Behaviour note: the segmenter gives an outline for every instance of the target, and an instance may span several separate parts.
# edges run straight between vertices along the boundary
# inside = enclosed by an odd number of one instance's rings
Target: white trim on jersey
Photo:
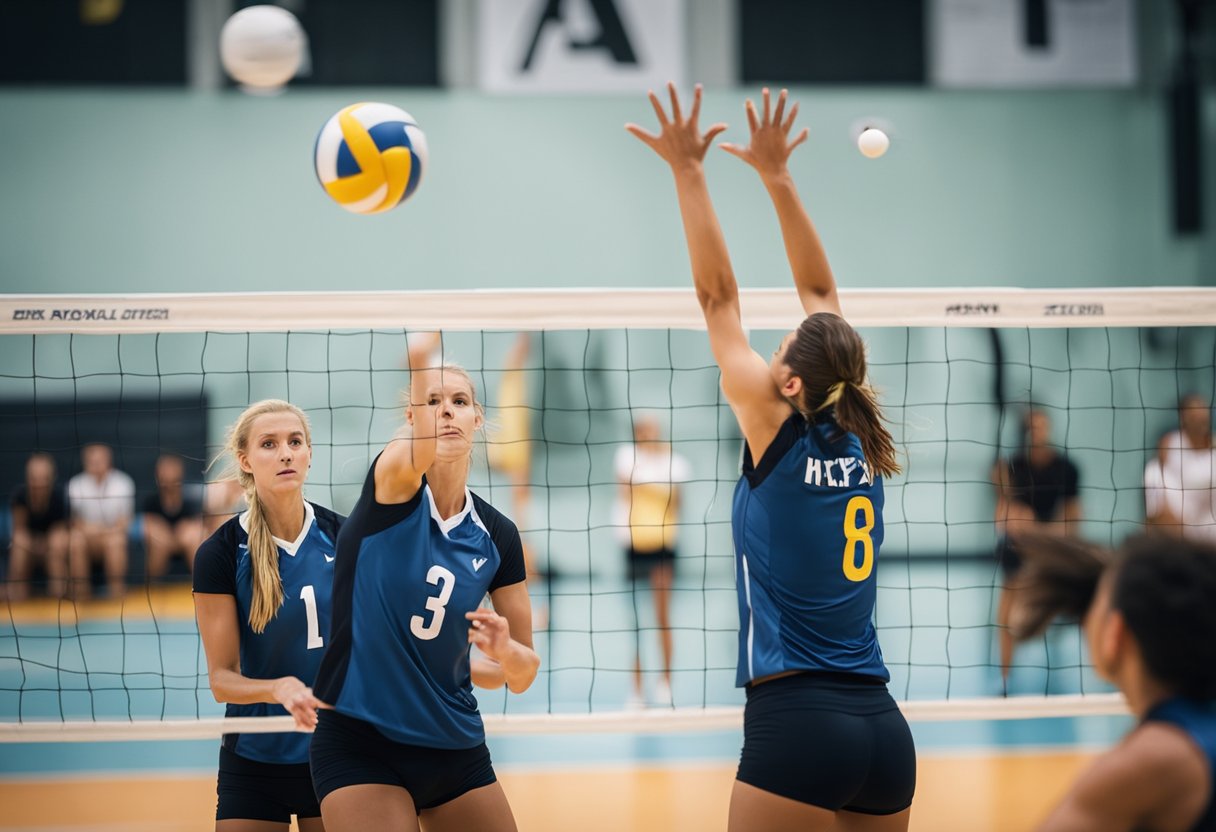
[[[745,594],[748,610],[748,628],[747,645],[748,679],[754,679],[753,662],[753,643],[755,627],[754,622],[754,611],[750,595],[750,581],[748,563],[746,555],[741,553]]]
[[[471,516],[474,523],[488,535],[488,530],[474,508],[473,498],[469,489],[465,487],[465,504],[461,511],[446,520],[442,518],[437,509],[429,484],[425,488],[425,492],[428,502],[431,516],[446,539],[449,535],[450,531],[458,526],[466,516]]]
[[[305,516],[301,531],[295,540],[291,542],[272,536],[274,543],[288,555],[294,557],[305,540],[315,520],[315,512],[311,504],[305,499],[304,504]],[[248,534],[248,510],[239,514],[239,522],[242,529]]]

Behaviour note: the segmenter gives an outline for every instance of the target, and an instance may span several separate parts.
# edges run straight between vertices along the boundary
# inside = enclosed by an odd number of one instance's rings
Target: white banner
[[[642,92],[661,89],[669,80],[682,84],[685,64],[685,13],[683,0],[480,0],[478,7],[478,73],[481,88],[495,92]]]
[[[1129,86],[1136,81],[1136,44],[1133,0],[930,0],[931,77],[934,84],[950,87],[1058,87]]]

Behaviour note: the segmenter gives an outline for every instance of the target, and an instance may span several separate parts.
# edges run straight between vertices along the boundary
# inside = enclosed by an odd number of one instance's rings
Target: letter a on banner
[[[478,7],[479,78],[482,89],[499,92],[635,92],[662,87],[668,79],[682,82],[685,50],[685,0],[480,0]]]

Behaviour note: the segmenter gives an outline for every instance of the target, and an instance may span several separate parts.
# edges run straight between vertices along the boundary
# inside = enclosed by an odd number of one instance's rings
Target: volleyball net
[[[274,397],[297,403],[312,420],[313,456],[306,497],[347,514],[358,495],[371,460],[402,423],[401,397],[411,360],[455,362],[469,371],[487,411],[487,426],[476,442],[470,486],[517,522],[536,569],[529,591],[540,611],[534,640],[543,664],[532,689],[521,695],[476,690],[490,732],[695,729],[740,726],[742,694],[734,685],[738,630],[729,513],[743,442],[727,404],[691,289],[5,297],[0,306],[0,488],[20,487],[31,452],[53,456],[61,485],[80,470],[80,449],[95,442],[111,446],[114,466],[134,478],[138,505],[156,489],[154,467],[163,452],[183,457],[188,485],[205,495],[208,463],[222,447],[224,431],[250,402]],[[1007,687],[1000,678],[995,615],[1001,577],[995,558],[993,463],[1021,449],[1023,411],[1031,406],[1050,417],[1053,443],[1078,467],[1083,538],[1114,543],[1144,524],[1144,475],[1186,392],[1211,403],[1216,372],[1216,290],[951,290],[843,291],[844,312],[868,342],[871,374],[902,455],[903,473],[886,483],[885,540],[878,564],[877,628],[895,696],[913,719],[983,719],[1121,712],[1121,703],[1091,672],[1076,624],[1062,622],[1017,652]],[[0,740],[214,736],[236,728],[211,697],[183,566],[165,578],[148,579],[145,531],[137,513],[128,536],[128,593],[108,599],[99,573],[93,601],[53,600],[41,567],[0,614]],[[641,420],[654,425],[682,462],[670,610],[672,702],[627,712],[637,656],[649,690],[661,677],[659,634],[650,584],[631,578],[625,558],[630,520],[621,510],[621,456]],[[755,349],[767,355],[802,318],[793,290],[743,290],[743,316]],[[285,730],[284,720],[268,719],[238,730]],[[13,529],[7,514],[0,528],[6,553]]]

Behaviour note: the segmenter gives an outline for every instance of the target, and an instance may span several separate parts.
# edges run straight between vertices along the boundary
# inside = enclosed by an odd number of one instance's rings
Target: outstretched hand
[[[675,85],[669,82],[668,86],[671,102],[671,118],[669,119],[658,97],[653,91],[649,92],[649,98],[659,120],[660,132],[655,135],[632,123],[626,124],[625,129],[649,146],[674,168],[689,163],[701,163],[715,137],[727,128],[724,123],[716,123],[702,134],[697,126],[702,96],[702,88],[699,84],[695,87],[692,108],[686,119],[683,115]]]
[[[775,111],[771,109],[770,90],[765,87],[762,92],[763,108],[763,117],[758,116],[754,102],[749,99],[745,103],[751,134],[749,145],[745,147],[725,142],[719,146],[727,152],[738,157],[753,167],[763,176],[777,175],[784,171],[791,152],[808,137],[809,129],[804,127],[791,142],[788,138],[799,108],[796,102],[786,115],[785,110],[788,92],[785,88],[780,92]]]

